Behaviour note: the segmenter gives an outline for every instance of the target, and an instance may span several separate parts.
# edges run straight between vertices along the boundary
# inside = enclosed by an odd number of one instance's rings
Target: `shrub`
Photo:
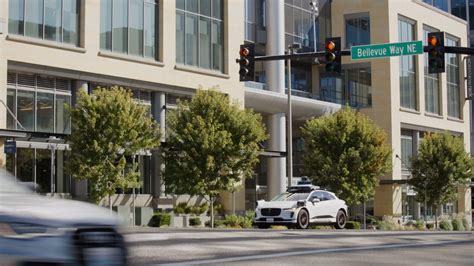
[[[238,216],[238,225],[242,228],[251,228],[253,224],[253,218],[250,218],[246,216]]]
[[[382,230],[397,230],[402,228],[396,223],[395,222],[391,216],[384,216],[382,221],[379,222],[377,226],[377,229]]]
[[[204,213],[208,210],[208,207],[206,203],[203,203],[197,207],[194,207],[194,211],[193,213],[197,215],[200,215]]]
[[[215,228],[221,228],[225,227],[224,222],[224,220],[215,220],[214,223]],[[209,220],[210,221],[206,221],[205,224],[206,227],[211,227],[211,221]]]
[[[464,231],[465,229],[465,228],[461,219],[460,218],[456,218],[452,220],[452,226],[454,231]]]
[[[470,231],[471,229],[471,227],[467,219],[465,218],[467,217],[464,217],[460,220],[462,220],[462,223],[465,229],[465,230]]]
[[[149,223],[149,226],[153,227],[157,227],[168,226],[170,225],[171,218],[170,214],[157,212],[158,213],[155,213]]]
[[[361,224],[359,222],[353,221],[347,221],[346,224],[345,228],[348,229],[359,229],[361,228]]]
[[[311,225],[307,228],[317,230],[330,230],[334,228],[332,226],[316,225]]]
[[[192,226],[199,226],[201,225],[201,221],[199,217],[192,217],[194,218],[190,218],[189,221],[189,225]]]
[[[442,220],[440,223],[440,229],[447,231],[451,231],[453,230],[453,226],[450,220]]]
[[[187,207],[187,203],[185,202],[180,202],[182,203],[178,203],[173,209],[173,212],[176,214],[184,214],[185,212],[185,208]]]
[[[425,222],[423,220],[419,219],[414,223],[415,228],[418,230],[424,230],[425,228]]]
[[[234,228],[239,226],[239,217],[233,214],[231,215],[226,215],[223,222],[226,227],[230,227]]]
[[[430,230],[434,228],[434,224],[428,224],[427,222],[426,227],[429,231]]]

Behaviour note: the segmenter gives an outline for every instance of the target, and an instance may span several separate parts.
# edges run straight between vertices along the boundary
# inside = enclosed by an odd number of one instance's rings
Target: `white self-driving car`
[[[272,225],[285,225],[290,228],[304,229],[313,224],[329,225],[333,225],[338,229],[342,229],[345,227],[347,215],[347,206],[345,201],[341,200],[333,193],[325,190],[321,190],[320,187],[309,185],[290,186],[287,191],[277,196],[270,201],[261,200],[257,201],[257,205],[255,219],[255,224],[260,228],[268,228]]]
[[[34,194],[24,186],[17,182],[5,171],[0,168],[0,265],[127,265],[126,249],[122,235],[116,231],[120,223],[117,217],[110,214],[107,209],[83,202],[50,198]]]

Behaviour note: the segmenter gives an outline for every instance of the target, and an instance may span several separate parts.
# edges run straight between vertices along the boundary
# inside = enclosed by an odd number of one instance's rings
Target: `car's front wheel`
[[[336,219],[335,228],[338,229],[344,229],[344,226],[345,228],[347,218],[345,212],[343,210],[339,210],[337,214]]]
[[[309,215],[307,210],[303,209],[301,209],[298,214],[298,216],[296,226],[299,229],[304,229],[308,228],[309,224]]]

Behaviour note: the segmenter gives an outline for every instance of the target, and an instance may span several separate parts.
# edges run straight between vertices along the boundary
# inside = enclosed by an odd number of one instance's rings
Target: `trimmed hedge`
[[[193,217],[195,218],[190,218],[189,221],[189,225],[192,226],[199,226],[201,225],[201,221],[199,217]]]
[[[347,221],[345,227],[347,229],[359,229],[361,228],[361,224],[359,222],[353,221]]]
[[[452,226],[454,231],[464,231],[465,229],[465,228],[461,219],[460,218],[456,218],[452,220]]]
[[[162,213],[158,212],[156,213],[155,213],[149,223],[149,226],[154,227],[156,227],[169,226],[171,221],[171,215],[167,213]]]
[[[471,229],[471,227],[468,221],[464,216],[462,219],[462,223],[465,229],[465,230],[470,231]]]

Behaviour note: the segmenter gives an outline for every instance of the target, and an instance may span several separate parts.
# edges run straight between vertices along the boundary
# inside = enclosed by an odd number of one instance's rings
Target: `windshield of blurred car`
[[[0,193],[29,193],[31,192],[27,187],[20,184],[20,183],[16,182],[14,176],[9,173],[5,170],[4,169],[0,169]]]
[[[309,194],[310,193],[292,193],[286,192],[277,196],[270,201],[294,201],[305,200],[308,198]]]

